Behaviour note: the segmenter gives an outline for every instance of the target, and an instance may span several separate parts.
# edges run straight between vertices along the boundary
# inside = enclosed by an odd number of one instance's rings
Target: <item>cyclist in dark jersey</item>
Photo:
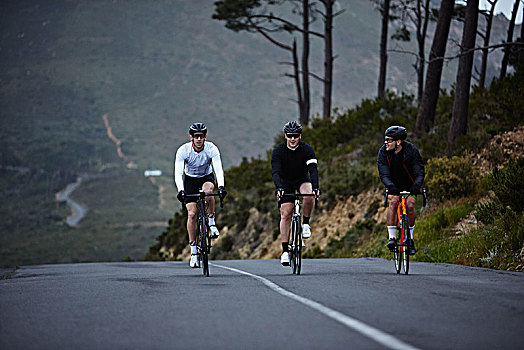
[[[389,236],[389,240],[387,246],[390,250],[394,249],[396,241],[396,211],[399,201],[399,195],[401,191],[408,191],[412,194],[407,198],[408,218],[410,231],[409,252],[411,256],[417,252],[413,241],[413,232],[415,224],[416,216],[415,206],[416,196],[419,193],[423,183],[425,174],[423,160],[416,146],[405,140],[407,137],[407,132],[405,128],[401,126],[391,126],[385,132],[385,141],[383,146],[379,149],[377,162],[380,178],[388,190],[389,205],[386,218]]]
[[[272,153],[271,164],[273,181],[276,187],[276,194],[280,201],[280,211],[281,215],[280,228],[282,247],[283,252],[281,258],[282,265],[289,266],[289,254],[288,247],[290,226],[293,208],[293,198],[281,197],[288,193],[292,194],[298,191],[304,194],[315,194],[317,198],[320,196],[316,156],[311,146],[301,140],[302,125],[294,120],[286,124],[283,130],[285,135],[286,141],[276,146]],[[302,234],[304,239],[308,239],[311,235],[311,230],[309,222],[314,202],[314,197],[305,197],[303,203],[303,217]]]

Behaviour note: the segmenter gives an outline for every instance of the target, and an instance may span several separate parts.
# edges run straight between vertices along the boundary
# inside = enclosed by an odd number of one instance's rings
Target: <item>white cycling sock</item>
[[[396,226],[387,226],[389,235],[389,239],[394,238],[396,238],[397,228]]]
[[[414,225],[410,227],[409,226],[410,232],[410,238],[413,239],[413,233],[415,225]]]
[[[192,241],[194,242],[190,242],[191,254],[193,255],[197,254],[197,252],[196,241]]]
[[[209,220],[209,224],[210,226],[214,226],[215,224],[215,215],[213,214],[209,214],[208,216]]]

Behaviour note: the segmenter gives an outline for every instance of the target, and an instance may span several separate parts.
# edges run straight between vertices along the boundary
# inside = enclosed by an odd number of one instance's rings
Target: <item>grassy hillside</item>
[[[505,269],[522,270],[524,265],[524,214],[522,210],[522,177],[524,137],[522,130],[524,123],[524,80],[520,69],[515,75],[494,83],[488,90],[478,89],[471,95],[468,134],[452,147],[447,144],[446,133],[449,127],[451,106],[448,94],[444,92],[440,99],[435,126],[429,134],[418,137],[410,133],[409,139],[418,146],[426,162],[426,183],[432,204],[424,211],[419,197],[417,207],[419,214],[415,236],[419,252],[413,259],[422,261],[459,263]],[[376,165],[376,155],[383,141],[383,131],[390,125],[404,125],[410,130],[414,129],[417,109],[412,96],[390,94],[386,100],[365,100],[360,105],[333,118],[316,119],[303,133],[303,139],[314,147],[319,161],[320,186],[323,192],[321,207],[314,212],[313,225],[315,233],[307,245],[305,257],[391,257],[386,247],[385,211],[381,209],[383,185],[379,181]],[[270,155],[263,159],[246,159],[238,166],[227,170],[226,177],[231,189],[225,209],[218,214],[218,222],[224,233],[216,243],[213,252],[215,258],[277,258],[280,252],[279,215],[273,196],[274,187],[270,175]],[[149,251],[147,259],[184,259],[188,253],[185,215],[177,213]],[[514,137],[500,134],[520,126],[520,131]],[[474,231],[468,228],[470,222],[475,222],[477,227]]]
[[[255,35],[229,32],[221,23],[210,19],[214,9],[212,1],[157,0],[111,1],[20,0],[0,2],[0,160],[1,194],[0,209],[2,213],[1,232],[0,265],[99,260],[119,260],[128,255],[137,258],[162,230],[154,224],[167,221],[176,209],[170,177],[173,152],[187,137],[188,124],[196,120],[206,121],[210,129],[209,138],[220,147],[226,167],[238,165],[243,157],[264,156],[284,122],[297,116],[292,82],[283,76],[288,67],[278,63],[290,60],[287,54]],[[347,11],[336,19],[334,39],[337,56],[335,67],[334,105],[344,109],[375,93],[378,56],[379,16],[368,0],[340,3]],[[91,180],[83,183],[73,195],[74,199],[88,207],[87,217],[74,229],[64,224],[69,208],[55,201],[55,194],[82,174],[87,174]],[[413,92],[413,72],[410,59],[398,54],[390,54],[388,88]],[[311,67],[315,73],[322,74],[321,43],[314,40]],[[149,167],[161,168],[165,174],[155,184],[140,175]],[[320,111],[321,85],[312,80],[313,111]],[[116,145],[108,136],[103,116],[107,119],[113,133],[121,142],[121,158],[117,153]],[[449,86],[455,77],[455,67],[452,62],[445,70],[443,86]],[[506,36],[500,20],[495,25],[494,42]],[[492,53],[493,62],[501,62],[498,53]],[[129,227],[138,217],[142,224]],[[33,235],[39,244],[30,245]],[[457,24],[453,36],[460,35]]]

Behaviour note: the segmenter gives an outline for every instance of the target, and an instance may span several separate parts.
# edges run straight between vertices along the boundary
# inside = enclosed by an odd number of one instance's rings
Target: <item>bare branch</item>
[[[316,74],[311,72],[308,72],[308,75],[316,79],[321,82],[325,82],[325,79],[324,79]],[[291,62],[279,62],[279,64],[293,66],[293,63]],[[296,76],[293,74],[285,73],[284,75],[288,77],[294,78]],[[299,73],[303,73],[303,70],[298,70]]]
[[[280,42],[268,35],[264,29],[258,26],[254,25],[254,23],[250,20],[248,21],[252,24],[253,24],[256,30],[268,40],[275,45],[283,49],[290,51],[292,51],[292,49],[291,47]]]
[[[278,17],[271,15],[254,15],[249,17],[250,21],[253,17],[253,19],[266,19],[270,21],[275,20],[273,21],[278,21],[288,26],[293,30],[295,30],[301,33],[305,33],[305,31],[301,28],[293,23],[279,17]],[[325,37],[321,33],[313,31],[308,31],[309,34],[322,38]],[[280,28],[283,29],[285,28]]]
[[[493,45],[481,47],[477,47],[472,49],[466,50],[456,55],[452,56],[442,57],[438,57],[431,60],[424,60],[425,63],[429,63],[435,61],[442,60],[446,60],[450,61],[465,55],[473,51],[475,51],[487,49],[492,51],[498,48],[508,47],[513,46],[520,46],[524,47],[524,43],[520,42],[512,42],[510,43],[504,43]],[[402,50],[393,49],[389,49],[388,52],[407,54],[412,55],[419,58],[418,54],[413,52]]]

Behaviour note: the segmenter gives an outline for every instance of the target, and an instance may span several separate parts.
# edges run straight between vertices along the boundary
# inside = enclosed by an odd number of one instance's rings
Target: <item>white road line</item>
[[[260,281],[268,287],[278,293],[289,298],[299,302],[346,326],[391,349],[401,349],[418,350],[418,348],[403,342],[393,336],[382,331],[332,309],[312,300],[300,296],[293,293],[262,277],[242,270],[220,265],[211,262],[210,265],[218,267],[242,274],[249,276]]]

